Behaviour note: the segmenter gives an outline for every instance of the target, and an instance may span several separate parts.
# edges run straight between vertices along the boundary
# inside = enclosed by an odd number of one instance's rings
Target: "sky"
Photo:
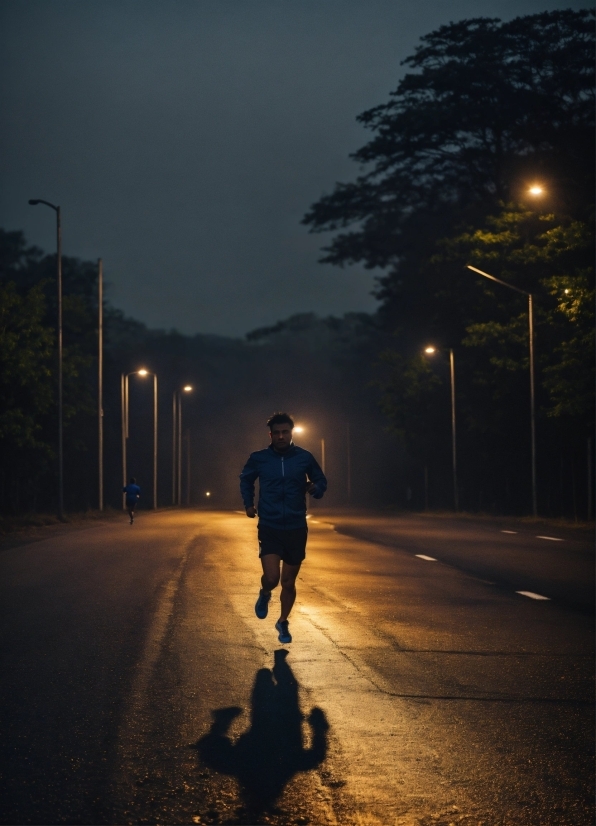
[[[0,228],[24,231],[27,240],[52,253],[55,248],[55,216],[48,208],[27,206],[28,198],[41,198],[62,206],[63,254],[88,260],[103,259],[110,303],[153,328],[237,336],[300,312],[340,315],[350,311],[375,311],[374,273],[358,266],[342,269],[317,263],[328,235],[312,234],[299,222],[311,204],[341,181],[353,180],[360,170],[349,157],[370,135],[354,121],[360,112],[386,101],[405,70],[400,62],[413,53],[420,37],[446,23],[474,16],[510,18],[560,8],[585,8],[593,4],[567,0],[285,0],[0,0]]]

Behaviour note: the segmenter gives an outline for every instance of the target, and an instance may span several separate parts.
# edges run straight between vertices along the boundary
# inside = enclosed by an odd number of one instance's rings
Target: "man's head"
[[[284,452],[288,450],[292,443],[292,432],[294,427],[294,423],[292,419],[288,414],[279,412],[270,417],[267,422],[270,435],[271,443],[274,449],[279,452]]]
[[[135,484],[136,482],[136,478],[134,477],[130,477],[130,484]]]

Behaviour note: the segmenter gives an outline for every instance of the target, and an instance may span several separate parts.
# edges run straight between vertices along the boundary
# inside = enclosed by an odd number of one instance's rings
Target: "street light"
[[[192,392],[193,387],[187,384],[180,389],[174,391],[172,400],[173,416],[172,455],[172,505],[181,505],[182,479],[182,392],[187,393]],[[188,456],[187,467],[187,477],[191,476],[189,470],[190,462]]]
[[[536,197],[540,196],[544,194],[544,190],[542,186],[538,184],[533,184],[528,190],[529,194],[530,194]]]
[[[104,437],[103,418],[104,414],[103,407],[103,263],[101,258],[98,261],[98,504],[100,513],[104,508],[104,481],[103,450]]]
[[[147,369],[143,368],[137,371],[132,371],[126,374],[121,374],[121,405],[122,427],[122,457],[123,487],[127,486],[127,458],[126,454],[127,440],[129,433],[129,376],[137,374],[142,377],[149,375],[153,375],[153,508],[157,510],[157,435],[158,411],[157,375]]]
[[[538,516],[537,504],[536,448],[535,429],[535,387],[534,364],[534,343],[533,320],[533,298],[532,294],[518,288],[470,265],[465,265],[471,270],[491,280],[528,297],[528,318],[529,328],[528,332],[529,348],[530,386],[530,413],[531,435],[531,462],[532,484],[532,509],[534,518]]]
[[[61,214],[60,207],[42,199],[29,199],[29,205],[35,205],[42,204],[48,206],[56,212],[57,241],[57,280],[58,314],[58,515],[62,519],[64,511],[63,450],[63,330],[62,307],[62,251],[61,228]]]
[[[450,365],[451,403],[452,454],[452,467],[453,491],[455,511],[459,512],[459,503],[457,477],[457,461],[456,438],[456,419],[455,396],[455,381],[454,352],[452,348],[449,349]],[[436,348],[432,346],[427,346],[424,351],[428,355],[433,355],[437,352]]]
[[[325,472],[325,442],[324,438],[320,438],[321,450],[321,468],[324,474]],[[297,433],[302,433],[306,430],[301,426],[296,426],[292,429]]]

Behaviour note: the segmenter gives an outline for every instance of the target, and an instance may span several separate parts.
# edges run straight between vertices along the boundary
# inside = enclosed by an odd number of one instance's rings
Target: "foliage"
[[[544,377],[542,384],[545,391],[543,402],[544,412],[550,417],[572,416],[584,429],[593,423],[594,393],[594,269],[591,262],[594,244],[592,226],[577,220],[561,219],[552,214],[537,214],[524,209],[509,207],[487,222],[487,228],[463,234],[444,244],[448,258],[470,263],[534,294],[537,364]],[[489,361],[494,368],[495,390],[498,394],[498,378],[507,372],[526,371],[528,367],[528,324],[527,311],[511,314],[511,292],[486,280],[483,285],[485,295],[499,299],[501,319],[469,324],[463,344],[469,347],[487,347],[492,352]],[[440,264],[443,256],[436,255],[433,262]]]
[[[435,474],[445,483],[449,458],[444,449],[449,410],[445,356],[448,348],[455,349],[459,455],[467,506],[472,506],[472,493],[481,487],[493,507],[523,507],[529,466],[527,298],[467,271],[470,263],[534,295],[539,441],[544,489],[553,488],[557,465],[576,476],[581,440],[592,431],[594,402],[593,231],[594,151],[594,11],[564,10],[516,18],[510,22],[481,18],[449,24],[423,37],[417,51],[404,62],[409,69],[388,101],[361,114],[357,119],[374,133],[372,139],[352,156],[364,169],[354,183],[342,183],[312,206],[303,221],[314,232],[336,232],[321,261],[342,266],[358,262],[384,271],[378,278],[379,318],[391,341],[381,347],[383,409],[407,445],[411,466],[420,466],[434,456]],[[540,181],[545,193],[541,201],[529,202],[528,186]],[[420,355],[426,344],[434,344],[441,356],[430,364]]]
[[[49,449],[40,438],[42,427],[41,421],[47,416],[52,404],[51,362],[53,353],[53,331],[41,323],[45,313],[44,300],[40,285],[33,287],[22,296],[18,293],[14,281],[0,282],[0,443],[4,444],[3,452],[8,449],[7,442],[19,448],[37,448],[49,454]]]

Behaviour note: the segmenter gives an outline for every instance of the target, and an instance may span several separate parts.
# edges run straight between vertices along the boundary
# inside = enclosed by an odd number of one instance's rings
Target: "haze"
[[[62,205],[65,254],[90,259],[103,258],[111,303],[152,327],[237,336],[297,312],[314,311],[321,315],[374,310],[374,274],[357,266],[343,271],[316,263],[326,237],[309,235],[299,221],[310,204],[340,181],[352,179],[359,170],[347,156],[367,139],[355,115],[387,99],[403,72],[400,62],[414,51],[420,36],[451,20],[482,16],[506,18],[558,8],[582,8],[586,3],[539,0],[400,0],[364,0],[213,2],[95,2],[4,0],[0,8],[0,49],[3,83],[0,95],[3,123],[0,133],[0,226],[24,230],[29,241],[54,252],[54,220],[48,209],[28,207],[28,198],[43,198]]]

